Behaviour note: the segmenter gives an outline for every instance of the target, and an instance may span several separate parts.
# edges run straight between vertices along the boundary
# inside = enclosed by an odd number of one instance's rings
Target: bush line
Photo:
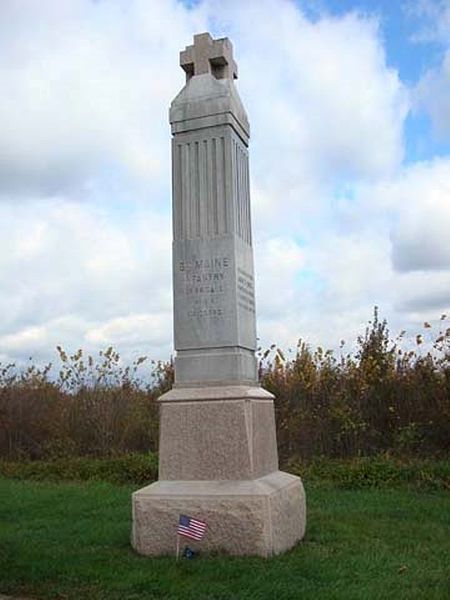
[[[414,349],[404,349],[403,333],[392,341],[385,320],[381,320],[376,307],[364,335],[358,337],[355,352],[345,354],[343,342],[339,354],[319,348],[313,351],[302,339],[294,351],[286,354],[274,345],[266,351],[258,350],[260,382],[275,395],[275,411],[280,459],[284,462],[292,461],[294,456],[310,461],[313,457],[345,458],[389,454],[399,457],[448,458],[450,449],[450,330],[447,317],[442,315],[437,330],[424,322],[424,332],[416,336]],[[26,370],[17,369],[14,364],[0,365],[0,458],[15,460],[45,459],[71,457],[105,457],[131,453],[158,452],[158,397],[173,385],[173,367],[171,362],[151,362],[151,369],[146,371],[148,362],[145,357],[140,357],[130,366],[124,367],[117,352],[112,347],[100,352],[98,358],[84,355],[81,349],[71,356],[58,346],[59,370],[56,375],[52,364],[40,369],[31,363]]]
[[[369,458],[338,459],[318,458],[308,462],[294,461],[284,465],[285,469],[294,474],[301,476],[306,486],[310,484],[331,485],[350,489],[407,486],[428,491],[450,489],[450,461],[416,460],[401,461],[385,455]],[[0,476],[7,478],[41,481],[103,481],[117,484],[146,485],[156,480],[158,475],[158,464],[157,455],[153,453],[140,454],[135,453],[109,458],[89,458],[83,457],[61,458],[48,461],[0,461]]]

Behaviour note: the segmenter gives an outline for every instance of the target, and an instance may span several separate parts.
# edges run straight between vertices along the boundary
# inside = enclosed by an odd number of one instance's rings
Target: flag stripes
[[[192,518],[185,515],[180,515],[177,533],[182,536],[199,541],[202,540],[205,534],[207,525],[206,522],[201,521],[197,519]]]

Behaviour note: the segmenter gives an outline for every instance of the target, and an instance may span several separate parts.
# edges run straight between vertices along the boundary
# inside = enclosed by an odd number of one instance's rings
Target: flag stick
[[[176,555],[176,560],[180,559],[179,558],[180,542],[180,537],[177,533],[177,538]]]

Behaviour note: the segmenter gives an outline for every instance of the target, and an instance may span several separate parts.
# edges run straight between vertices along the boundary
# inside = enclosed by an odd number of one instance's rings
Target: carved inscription
[[[231,259],[226,256],[216,256],[205,258],[194,256],[189,260],[179,261],[178,268],[183,280],[184,293],[188,302],[187,313],[188,318],[206,318],[221,319],[225,314],[224,295],[228,288],[231,270]]]
[[[254,284],[253,276],[249,273],[238,267],[237,285],[238,299],[238,305],[245,310],[252,313],[255,313]]]

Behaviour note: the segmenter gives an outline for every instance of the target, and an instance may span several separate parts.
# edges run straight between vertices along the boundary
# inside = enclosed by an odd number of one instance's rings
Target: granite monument
[[[160,398],[159,480],[133,494],[132,546],[144,556],[175,553],[178,514],[187,514],[208,522],[207,534],[201,544],[202,550],[224,551],[230,554],[269,556],[291,548],[304,535],[306,514],[304,490],[298,477],[279,471],[275,427],[273,396],[258,385],[256,357],[256,330],[248,152],[249,122],[235,85],[237,70],[230,41],[226,38],[213,40],[208,32],[194,36],[194,43],[180,53],[180,64],[186,74],[186,84],[170,105],[172,137],[174,340],[176,353],[174,388]]]

